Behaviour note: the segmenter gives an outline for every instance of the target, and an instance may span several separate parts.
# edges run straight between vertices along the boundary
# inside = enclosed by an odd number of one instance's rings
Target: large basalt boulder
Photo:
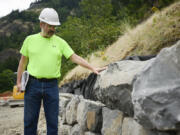
[[[178,130],[180,123],[180,40],[176,45],[169,48],[166,48],[162,50],[152,62],[147,65],[142,72],[138,75],[134,81],[132,96],[133,103],[134,105],[135,119],[141,124],[147,128],[152,129],[156,129],[164,131],[169,130]]]
[[[149,62],[147,61],[138,61],[125,60],[117,62],[109,65],[107,70],[100,72],[102,73],[98,76],[93,90],[94,100],[98,100],[105,104],[108,107],[114,109],[118,109],[122,111],[127,115],[129,116],[133,116],[133,107],[131,99],[132,83],[134,76],[142,70],[144,66]]]
[[[157,56],[155,55],[147,55],[145,56],[128,56],[123,60],[130,60],[143,61],[149,60]]]
[[[141,125],[134,120],[133,118],[129,117],[125,117],[123,120],[122,131],[122,135],[177,135],[177,133],[172,131],[163,131],[165,132],[154,130],[150,130],[146,129]]]
[[[66,84],[62,85],[59,89],[60,93],[70,93],[78,95],[83,95],[84,98],[89,99],[93,99],[92,91],[95,83],[96,81],[97,75],[95,73],[91,73],[88,77],[82,80],[76,80],[75,82],[75,80]]]

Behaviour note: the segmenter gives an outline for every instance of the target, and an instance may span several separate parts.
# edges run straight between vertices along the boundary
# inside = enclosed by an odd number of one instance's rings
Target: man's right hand
[[[21,92],[21,83],[17,83],[17,91],[20,92]]]

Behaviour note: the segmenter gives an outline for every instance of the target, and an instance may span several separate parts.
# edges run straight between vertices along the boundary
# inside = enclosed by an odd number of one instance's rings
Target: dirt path
[[[23,135],[23,111],[24,107],[19,107],[11,108],[8,106],[0,106],[0,135]]]
[[[23,123],[24,111],[24,107],[19,107],[11,108],[8,106],[0,106],[0,135],[23,135]],[[40,117],[39,116],[38,130],[38,135],[45,135],[46,133],[46,124],[44,114],[44,112],[41,106]]]

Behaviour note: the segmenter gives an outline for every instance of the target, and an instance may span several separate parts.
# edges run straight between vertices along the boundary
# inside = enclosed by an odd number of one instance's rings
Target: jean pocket
[[[26,91],[25,94],[35,94],[39,91],[37,90],[40,89],[40,85],[37,81],[33,79],[29,79],[26,87]]]

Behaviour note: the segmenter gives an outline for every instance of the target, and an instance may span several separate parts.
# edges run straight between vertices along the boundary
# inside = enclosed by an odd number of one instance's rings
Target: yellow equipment
[[[13,88],[13,99],[24,99],[24,92],[19,92],[18,93],[17,88],[16,84]]]

